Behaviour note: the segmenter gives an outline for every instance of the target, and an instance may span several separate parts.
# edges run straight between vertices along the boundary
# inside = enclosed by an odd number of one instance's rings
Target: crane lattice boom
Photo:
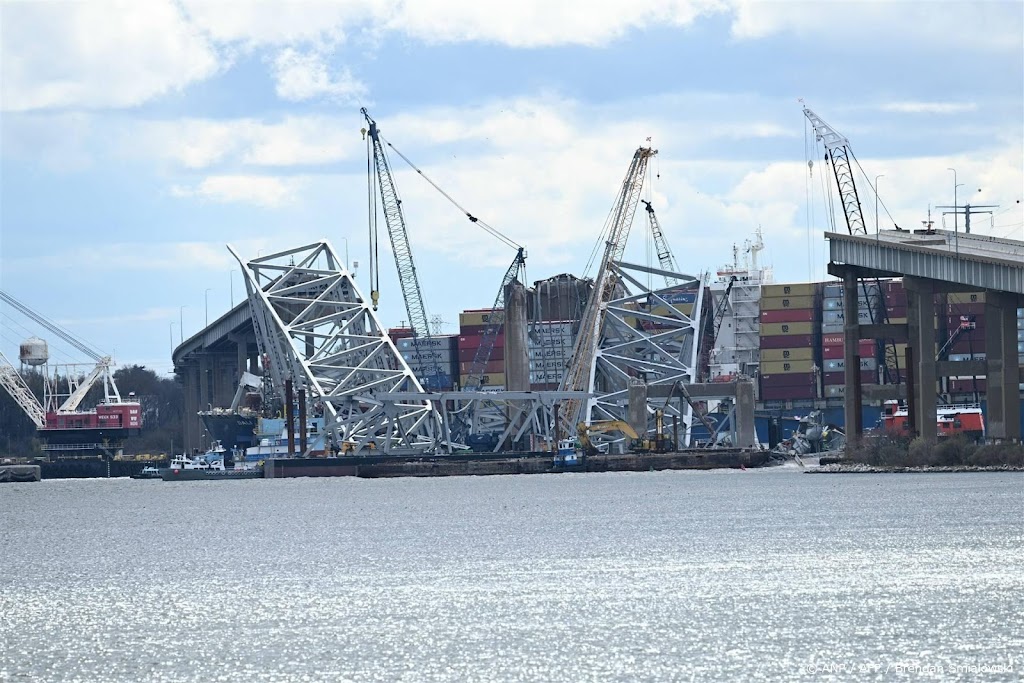
[[[830,159],[843,207],[849,235],[867,234],[866,226],[849,158],[852,154],[848,140],[836,131],[808,108],[804,107],[803,112],[810,121],[818,139],[823,143],[826,149],[826,158]]]
[[[606,305],[613,297],[617,280],[612,271],[611,263],[621,260],[638,203],[648,162],[658,152],[649,147],[637,148],[622,184],[621,190],[611,213],[611,221],[604,253],[594,283],[594,288],[583,317],[571,358],[560,385],[560,391],[588,391],[594,359],[600,342],[601,331]],[[579,422],[589,422],[589,415],[583,414],[581,400],[563,401],[559,418],[562,434],[570,434]]]
[[[648,215],[649,223],[661,269],[670,272],[674,273],[678,271],[673,255],[658,221],[652,203],[645,200],[640,200],[645,206]],[[673,286],[679,283],[677,278],[666,275],[665,279],[667,286]]]
[[[367,121],[380,199],[395,259],[398,275],[410,326],[415,336],[430,337],[430,329],[407,232],[405,217],[387,156],[381,140],[376,122],[370,117],[366,109],[362,107],[361,112]]]
[[[45,427],[45,411],[36,397],[31,391],[24,380],[4,355],[0,351],[0,383],[39,429]]]

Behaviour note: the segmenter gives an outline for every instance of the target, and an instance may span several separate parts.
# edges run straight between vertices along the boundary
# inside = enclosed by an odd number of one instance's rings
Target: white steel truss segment
[[[438,447],[441,420],[428,400],[384,401],[382,396],[396,392],[423,394],[423,389],[387,334],[368,301],[364,299],[353,278],[328,242],[323,241],[261,257],[245,263],[229,245],[229,249],[242,266],[258,341],[275,392],[282,394],[285,380],[292,379],[295,389],[306,388],[313,415],[322,411],[327,428],[338,442],[348,441],[357,453],[372,448],[384,453],[423,452]]]
[[[631,380],[642,379],[649,387],[661,385],[672,386],[677,382],[688,384],[697,381],[698,346],[702,320],[704,275],[697,277],[614,261],[612,269],[620,284],[620,294],[606,304],[598,349],[591,364],[589,391],[591,395],[582,419],[588,424],[604,420],[626,420],[628,406],[628,388]],[[655,430],[654,410],[663,410],[666,425],[678,420],[679,447],[689,446],[692,409],[683,401],[667,402],[651,399],[648,403],[649,431]],[[658,290],[649,290],[636,275],[653,272],[672,278],[678,284]],[[592,440],[610,442],[622,439],[611,434],[595,434]]]

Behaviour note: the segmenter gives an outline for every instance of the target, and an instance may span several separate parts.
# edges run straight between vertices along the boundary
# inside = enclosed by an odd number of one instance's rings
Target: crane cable
[[[518,249],[523,248],[519,244],[482,220],[472,214],[468,211],[432,180],[406,156],[387,140],[378,132],[378,137],[412,168],[451,203],[463,213],[471,222],[476,224],[503,243],[508,246],[514,249]]]

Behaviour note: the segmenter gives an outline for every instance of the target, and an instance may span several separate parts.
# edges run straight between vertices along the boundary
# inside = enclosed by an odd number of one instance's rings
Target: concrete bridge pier
[[[914,379],[912,386],[907,389],[913,391],[913,399],[908,401],[913,420],[914,430],[925,441],[937,440],[937,414],[936,322],[934,304],[935,286],[932,280],[905,276],[904,285],[907,293],[908,345],[913,365],[912,372]]]
[[[1021,442],[1021,427],[1019,419],[1021,402],[1019,390],[1020,372],[1018,364],[1016,308],[1018,304],[1018,296],[1010,293],[988,290],[986,294],[985,311],[985,342],[987,373],[987,414],[986,435],[989,440],[997,442],[1006,441]]]

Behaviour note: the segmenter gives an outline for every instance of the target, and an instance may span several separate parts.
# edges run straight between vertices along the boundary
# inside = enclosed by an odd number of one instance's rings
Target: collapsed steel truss
[[[697,381],[698,346],[702,321],[704,278],[621,262],[611,262],[611,269],[617,281],[617,292],[605,307],[599,343],[590,366],[589,397],[581,419],[588,424],[605,420],[627,420],[628,388],[631,380],[642,379],[648,387],[673,386],[677,381],[688,385]],[[693,415],[689,405],[668,401],[662,406],[650,399],[647,408],[649,419],[648,432],[653,431],[655,410],[662,410],[667,421],[676,421],[681,442],[678,447],[688,446]],[[678,284],[653,291],[643,282],[651,275],[671,278]],[[621,441],[623,438],[602,434],[595,437],[595,441]],[[686,306],[680,306],[681,293],[686,295]],[[685,314],[680,308],[690,308],[691,313]]]
[[[280,392],[286,380],[291,379],[296,389],[306,389],[315,414],[322,411],[331,439],[350,444],[356,453],[372,448],[384,453],[423,452],[439,448],[440,419],[431,402],[419,397],[425,392],[358,288],[352,276],[329,243],[322,241],[260,257],[245,263],[232,247],[227,246],[242,267],[258,343],[275,392]],[[383,400],[391,393],[403,392],[403,401]]]

